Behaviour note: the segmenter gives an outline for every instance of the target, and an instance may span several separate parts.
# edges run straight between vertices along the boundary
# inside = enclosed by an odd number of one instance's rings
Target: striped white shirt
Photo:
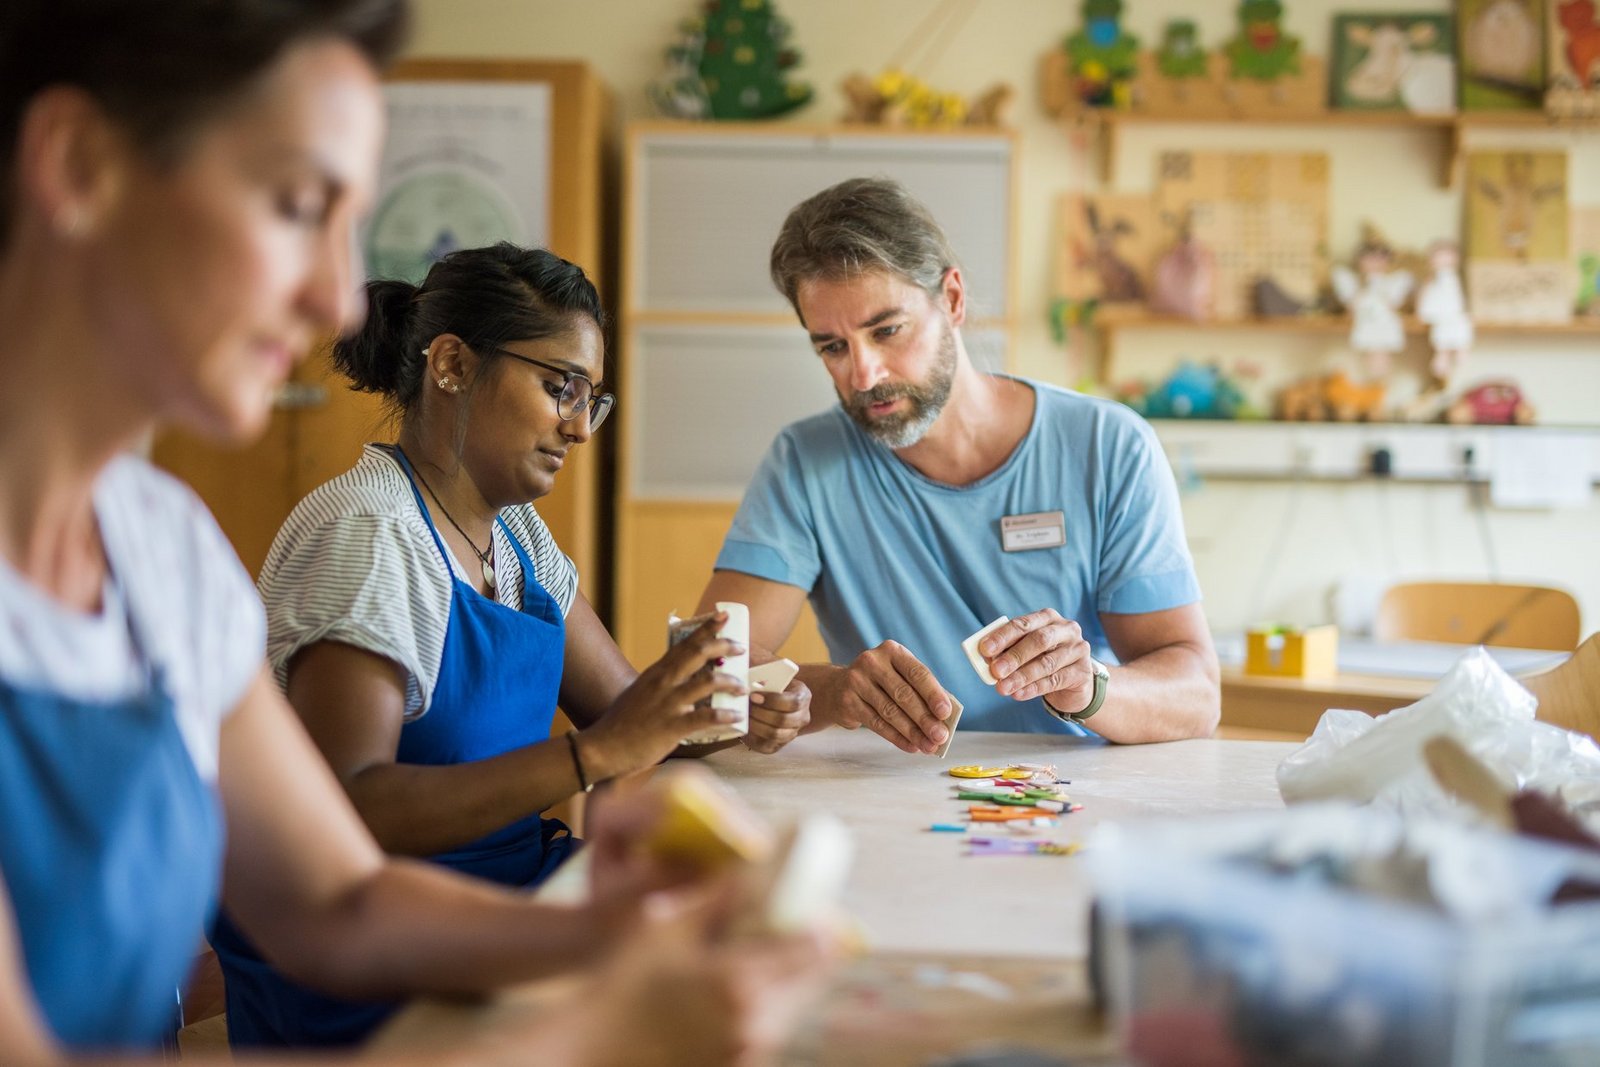
[[[356,646],[397,663],[406,674],[405,716],[408,722],[426,713],[437,680],[449,621],[452,584],[402,467],[383,447],[368,444],[355,467],[314,490],[293,511],[276,537],[257,583],[268,614],[267,655],[280,685],[286,685],[288,661],[302,648],[323,640]],[[549,592],[565,616],[577,594],[577,572],[531,504],[502,509],[500,517],[534,563],[535,580]],[[497,600],[516,611],[522,607],[524,580],[519,560],[498,523],[494,527]],[[450,569],[456,577],[476,584],[445,544]]]

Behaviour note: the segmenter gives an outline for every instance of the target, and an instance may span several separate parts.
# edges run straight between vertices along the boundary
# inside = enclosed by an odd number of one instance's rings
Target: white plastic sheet
[[[1535,720],[1536,699],[1479,647],[1467,651],[1429,694],[1414,704],[1375,718],[1359,711],[1332,709],[1325,713],[1308,741],[1278,767],[1278,783],[1285,803],[1340,799],[1406,812],[1448,815],[1466,821],[1479,821],[1474,811],[1450,796],[1438,785],[1424,762],[1422,747],[1434,735],[1449,734],[1485,763],[1508,790],[1534,789],[1557,797],[1592,829],[1600,833],[1600,748],[1593,739]]]

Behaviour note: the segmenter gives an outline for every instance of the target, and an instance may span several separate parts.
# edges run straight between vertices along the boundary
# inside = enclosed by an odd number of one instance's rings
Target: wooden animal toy
[[[1145,300],[1145,286],[1136,269],[1117,253],[1116,244],[1118,237],[1131,232],[1131,228],[1123,218],[1108,226],[1102,225],[1098,210],[1092,200],[1085,202],[1084,214],[1090,229],[1092,242],[1090,252],[1084,253],[1080,248],[1078,255],[1080,263],[1092,265],[1101,283],[1101,298],[1108,302],[1132,302]]]
[[[1467,391],[1446,410],[1446,421],[1455,424],[1502,425],[1531,425],[1535,419],[1537,411],[1525,400],[1517,384],[1506,381],[1495,381],[1481,384]]]
[[[1336,371],[1325,378],[1322,383],[1322,399],[1328,413],[1335,421],[1347,422],[1356,421],[1381,421],[1386,390],[1382,383],[1357,384],[1342,371]]]

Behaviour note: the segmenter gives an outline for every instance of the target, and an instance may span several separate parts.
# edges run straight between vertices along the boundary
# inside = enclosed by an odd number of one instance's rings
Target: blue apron
[[[402,727],[396,758],[400,764],[451,765],[485,759],[547,740],[559,693],[564,657],[564,621],[557,603],[537,581],[532,562],[510,531],[505,531],[523,572],[522,611],[513,611],[455,577],[445,548],[417,489],[408,459],[395,450],[452,584],[450,614],[439,672],[427,713]],[[235,1046],[292,1047],[346,1045],[361,1042],[399,1006],[392,1003],[353,1002],[331,998],[289,981],[268,965],[224,913],[212,937],[225,977],[230,1043]],[[512,887],[533,887],[546,878],[576,846],[565,823],[533,814],[430,861]]]
[[[176,1025],[176,996],[191,970],[216,901],[223,853],[223,822],[215,790],[200,778],[180,731],[161,671],[150,663],[129,603],[129,627],[148,682],[143,693],[121,700],[94,703],[0,682],[0,868],[16,919],[27,977],[45,1020],[60,1042],[72,1050],[155,1050],[172,1035]]]

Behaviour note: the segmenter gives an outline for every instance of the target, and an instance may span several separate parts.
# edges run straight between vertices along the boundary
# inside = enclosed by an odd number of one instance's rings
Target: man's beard
[[[956,368],[956,347],[953,329],[946,322],[940,339],[937,358],[926,380],[921,383],[883,383],[866,391],[854,393],[844,404],[847,413],[869,435],[891,449],[908,448],[920,442],[938,418],[949,398]],[[869,414],[869,406],[890,401],[901,397],[908,398],[910,410],[887,416],[875,417]]]

